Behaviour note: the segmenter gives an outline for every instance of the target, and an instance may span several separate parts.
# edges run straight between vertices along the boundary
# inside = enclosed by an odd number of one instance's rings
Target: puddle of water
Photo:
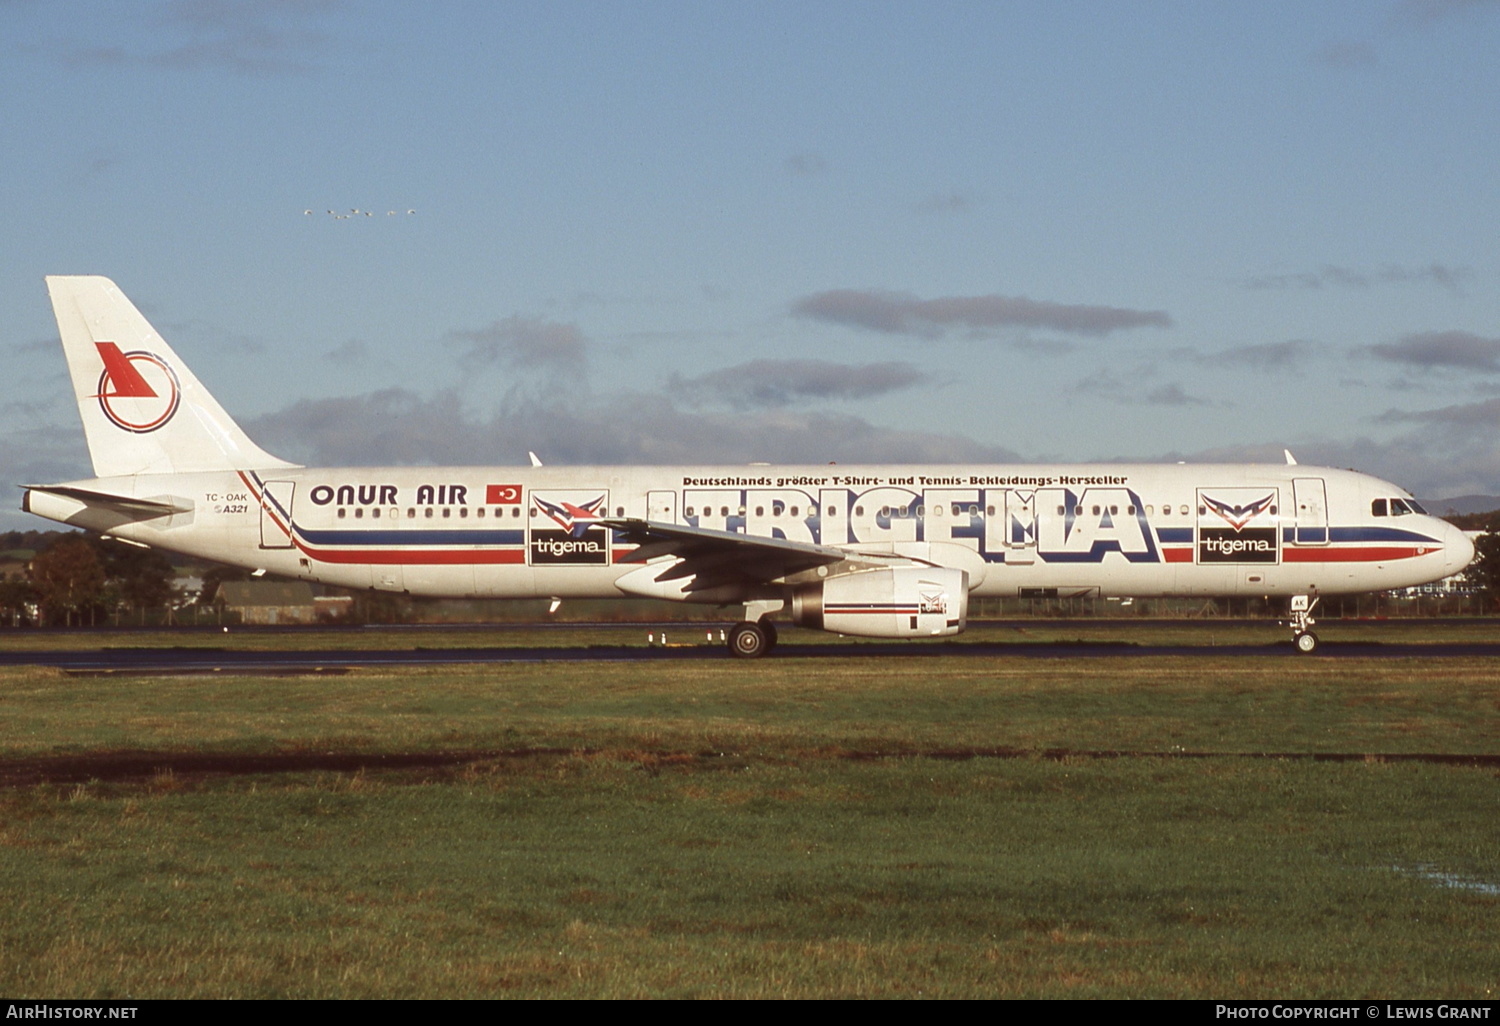
[[[1398,873],[1435,884],[1439,886],[1492,896],[1500,896],[1500,884],[1493,883],[1445,871],[1432,864],[1418,864],[1409,866],[1395,865],[1388,867]]]

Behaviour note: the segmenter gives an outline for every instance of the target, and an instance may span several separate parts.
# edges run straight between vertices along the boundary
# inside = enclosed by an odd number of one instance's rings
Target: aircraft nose
[[[1475,554],[1475,548],[1471,539],[1460,529],[1447,523],[1444,538],[1444,560],[1445,574],[1449,576],[1459,573],[1471,563]]]

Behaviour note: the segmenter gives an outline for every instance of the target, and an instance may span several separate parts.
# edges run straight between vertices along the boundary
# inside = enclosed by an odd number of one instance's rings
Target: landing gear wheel
[[[1294,644],[1300,654],[1313,654],[1320,644],[1317,636],[1310,630],[1315,622],[1312,613],[1320,601],[1317,596],[1309,594],[1291,596],[1289,608],[1290,619],[1286,624],[1293,630]]]
[[[776,648],[778,641],[778,632],[773,622],[768,619],[760,619],[758,624],[765,633],[766,637],[766,650],[768,653]]]
[[[763,657],[773,645],[772,637],[760,623],[742,622],[731,628],[728,638],[728,646],[732,655],[738,658],[751,659]]]

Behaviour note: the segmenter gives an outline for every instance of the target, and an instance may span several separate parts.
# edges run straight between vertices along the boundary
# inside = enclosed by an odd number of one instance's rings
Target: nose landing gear
[[[1316,622],[1311,614],[1320,599],[1316,596],[1296,595],[1291,597],[1290,608],[1290,619],[1287,624],[1293,630],[1294,644],[1300,654],[1313,654],[1319,646],[1319,639],[1310,629]]]

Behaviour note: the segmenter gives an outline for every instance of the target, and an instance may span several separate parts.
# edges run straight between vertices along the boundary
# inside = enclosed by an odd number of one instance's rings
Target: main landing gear
[[[774,624],[767,618],[752,622],[748,621],[737,623],[728,634],[728,646],[733,657],[749,659],[760,658],[768,654],[776,646],[777,634]]]
[[[1288,623],[1294,634],[1294,644],[1300,654],[1313,654],[1319,646],[1319,639],[1310,629],[1316,621],[1311,614],[1320,599],[1316,596],[1296,595],[1291,597],[1290,608],[1290,619]]]

